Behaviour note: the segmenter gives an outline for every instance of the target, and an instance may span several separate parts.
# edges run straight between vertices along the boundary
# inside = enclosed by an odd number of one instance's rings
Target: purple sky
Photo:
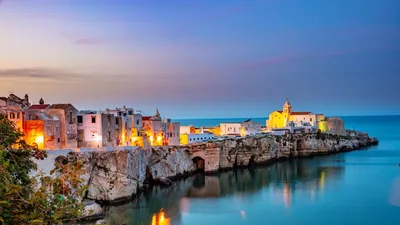
[[[207,0],[197,1],[175,0],[22,0],[0,0],[0,96],[6,96],[10,92],[22,96],[29,92],[32,101],[37,103],[42,96],[47,103],[73,103],[78,109],[99,109],[120,107],[124,105],[152,114],[157,106],[164,117],[179,118],[248,117],[263,117],[282,106],[286,98],[290,99],[295,111],[310,111],[332,115],[357,115],[400,114],[400,0],[238,0],[223,1]]]

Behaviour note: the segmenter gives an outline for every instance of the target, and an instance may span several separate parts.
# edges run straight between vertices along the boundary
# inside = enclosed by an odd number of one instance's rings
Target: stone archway
[[[196,158],[195,156],[192,160],[196,166],[197,171],[204,171],[205,165],[205,160],[202,158],[198,156]]]

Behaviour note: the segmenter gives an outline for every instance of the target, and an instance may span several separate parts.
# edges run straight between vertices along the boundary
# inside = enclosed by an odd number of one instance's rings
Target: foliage
[[[81,177],[84,168],[82,162],[65,162],[65,164],[56,164],[54,169],[51,171],[52,177],[46,176],[42,173],[35,176],[30,176],[31,172],[38,169],[34,159],[39,160],[43,160],[47,155],[45,151],[41,151],[35,146],[28,145],[23,139],[23,134],[16,130],[14,124],[2,115],[0,113],[0,224],[50,224],[70,222],[74,222],[81,214],[83,210],[82,195],[86,188],[82,185],[83,181]]]

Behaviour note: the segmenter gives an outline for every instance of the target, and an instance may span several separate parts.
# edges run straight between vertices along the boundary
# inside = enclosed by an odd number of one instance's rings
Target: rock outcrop
[[[214,172],[223,169],[266,163],[281,159],[347,151],[353,150],[372,145],[376,145],[378,141],[374,138],[370,138],[366,134],[357,132],[352,135],[340,136],[325,134],[309,134],[278,136],[265,136],[227,139],[222,141],[215,141],[179,147],[165,147],[146,149],[109,151],[105,152],[70,153],[67,160],[81,160],[85,162],[86,170],[84,177],[87,182],[88,188],[86,198],[100,202],[113,202],[123,199],[127,199],[136,194],[148,184],[154,183],[171,184],[173,178],[193,173],[200,168],[200,164],[194,164],[201,162],[201,169],[207,172]]]

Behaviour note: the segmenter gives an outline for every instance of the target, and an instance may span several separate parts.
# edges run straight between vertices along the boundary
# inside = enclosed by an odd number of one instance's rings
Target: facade
[[[215,135],[212,133],[205,132],[203,133],[188,133],[190,134],[185,133],[180,135],[180,144],[184,145],[189,144],[201,142],[206,142],[215,139]]]
[[[23,97],[25,98],[21,98],[13,94],[11,94],[7,97],[0,97],[0,106],[18,106],[24,109],[24,108],[28,108],[30,105],[29,101],[29,97],[27,94]]]
[[[62,144],[61,140],[62,134],[61,125],[61,121],[56,117],[50,117],[43,113],[38,113],[31,119],[29,119],[24,122],[24,126],[25,140],[28,144],[33,145],[37,145],[39,149],[49,150],[60,149],[62,148]]]
[[[221,123],[220,126],[220,132],[221,136],[240,136],[241,134],[241,123],[239,122],[237,123]]]
[[[56,117],[60,119],[61,125],[61,144],[62,148],[77,148],[78,144],[77,119],[77,111],[75,107],[71,104],[53,104],[48,107],[44,110],[47,116],[52,117]]]
[[[162,119],[158,110],[158,108],[153,116],[142,116],[143,126],[143,130],[145,142],[146,142],[151,146],[174,145],[179,145],[180,141],[180,123],[176,122],[172,122],[171,119]]]
[[[261,124],[253,122],[253,121],[249,119],[243,122],[231,123],[221,123],[220,126],[220,135],[223,136],[244,136],[260,134],[261,132]]]
[[[256,135],[261,133],[261,125],[260,123],[256,123],[249,119],[241,123],[241,136],[247,136]]]
[[[24,113],[23,109],[19,106],[0,106],[0,110],[2,114],[4,114],[6,118],[7,118],[14,123],[15,127],[18,131],[23,132],[24,130]]]
[[[293,122],[296,127],[308,126],[310,125],[313,127],[318,127],[318,123],[321,121],[325,120],[325,116],[321,114],[314,114],[310,112],[294,112],[292,111],[292,107],[289,101],[288,100],[284,102],[283,110],[281,111],[276,111],[272,112],[269,116],[269,118],[266,122],[267,129],[271,130],[273,129],[284,128],[290,125],[288,124]]]
[[[196,133],[196,128],[192,125],[188,125],[190,126],[180,126],[180,134],[187,134]]]

